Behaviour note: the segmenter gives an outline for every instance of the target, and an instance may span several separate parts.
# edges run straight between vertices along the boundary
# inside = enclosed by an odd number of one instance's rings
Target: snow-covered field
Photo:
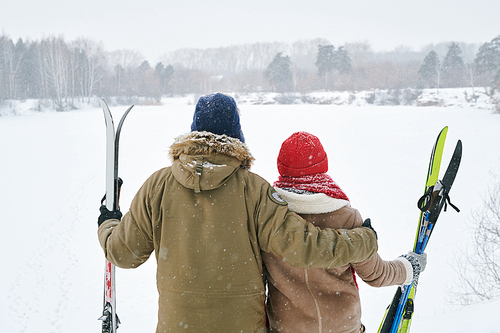
[[[463,251],[472,244],[470,225],[472,211],[481,207],[489,186],[495,179],[490,173],[500,171],[500,114],[472,107],[357,106],[313,105],[259,105],[241,104],[242,124],[248,145],[257,160],[252,170],[272,182],[278,177],[275,161],[282,141],[295,131],[303,130],[318,135],[328,153],[330,164],[329,173],[344,190],[365,219],[370,217],[379,237],[379,251],[384,259],[392,259],[408,251],[412,246],[419,212],[415,203],[422,194],[430,151],[437,135],[444,126],[450,126],[441,169],[446,167],[457,139],[462,139],[464,152],[461,167],[451,193],[452,202],[462,209],[458,214],[452,210],[443,213],[427,249],[428,265],[421,278],[416,301],[412,332],[500,332],[496,314],[500,300],[466,307],[450,303],[449,291],[457,287],[459,273],[454,268]],[[102,305],[104,258],[96,236],[98,209],[104,191],[105,137],[103,114],[99,108],[78,111],[30,113],[20,116],[0,116],[0,254],[0,332],[99,332]],[[136,106],[129,115],[121,135],[120,176],[125,180],[121,200],[122,211],[126,211],[131,199],[142,183],[152,172],[170,163],[167,153],[174,137],[189,131],[194,107],[184,99],[169,99],[161,106]],[[157,298],[155,282],[155,263],[153,258],[136,270],[117,270],[117,310],[122,322],[119,332],[154,332],[157,315]],[[396,287],[374,289],[360,282],[364,322],[369,332],[375,332]],[[112,107],[116,120],[127,107]]]

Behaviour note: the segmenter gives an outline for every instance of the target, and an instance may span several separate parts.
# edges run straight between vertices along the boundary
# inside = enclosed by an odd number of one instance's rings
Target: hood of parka
[[[176,180],[182,185],[187,188],[192,189],[196,192],[215,189],[221,186],[240,168],[249,169],[254,160],[246,145],[239,140],[225,135],[220,135],[209,132],[204,132],[192,131],[194,132],[177,137],[170,149],[169,154],[173,162],[172,167],[172,173]]]

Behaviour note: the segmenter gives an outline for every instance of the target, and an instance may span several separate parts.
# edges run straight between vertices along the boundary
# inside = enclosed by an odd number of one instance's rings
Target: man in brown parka
[[[253,158],[244,142],[235,101],[229,96],[218,93],[201,97],[197,104],[190,133],[177,138],[169,151],[174,164],[156,172],[145,182],[132,201],[130,208],[121,221],[119,211],[109,212],[102,206],[98,232],[99,240],[107,259],[118,267],[135,268],[145,262],[154,250],[157,263],[157,287],[159,294],[159,308],[157,332],[266,332],[265,297],[265,280],[261,251],[275,254],[292,265],[303,268],[314,267],[334,268],[346,265],[350,262],[360,262],[374,255],[378,249],[375,232],[364,227],[351,230],[319,229],[288,210],[286,202],[281,199],[267,181],[249,171]]]
[[[356,333],[366,331],[361,322],[361,312],[360,299],[354,272],[364,281],[374,287],[409,284],[413,278],[414,272],[417,274],[425,268],[426,256],[408,253],[392,261],[384,261],[378,254],[359,262],[355,260],[343,266],[331,268],[316,268],[306,269],[293,266],[272,253],[264,253],[263,258],[267,271],[269,291],[268,310],[271,332],[316,333],[328,332],[337,333]],[[290,210],[297,213],[308,221],[321,228],[350,229],[363,225],[363,221],[358,210],[351,207],[348,197],[326,172],[328,171],[328,158],[318,137],[306,132],[296,132],[284,141],[281,147],[277,162],[280,177],[273,185],[282,199],[287,201]]]

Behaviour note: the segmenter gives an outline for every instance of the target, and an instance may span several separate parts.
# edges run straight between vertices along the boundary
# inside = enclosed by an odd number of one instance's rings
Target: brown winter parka
[[[366,228],[351,230],[321,230],[288,210],[286,202],[280,199],[267,181],[249,171],[253,158],[244,143],[224,135],[195,131],[176,139],[170,151],[173,164],[154,173],[143,185],[136,195],[122,221],[106,220],[98,230],[99,240],[109,261],[121,268],[135,268],[145,262],[154,250],[157,263],[157,286],[159,293],[159,308],[157,332],[266,332],[264,272],[261,251],[277,254],[292,265],[303,268],[316,267],[330,268],[343,266],[350,262],[366,260],[377,252],[376,234]]]
[[[293,267],[280,257],[270,253],[264,253],[263,258],[268,274],[268,285],[269,289],[268,312],[271,328],[271,332],[318,333],[353,333],[364,332],[364,327],[361,322],[361,313],[360,296],[353,276],[352,267],[362,280],[374,287],[405,284],[411,281],[413,271],[411,265],[407,260],[400,258],[393,261],[385,261],[377,254],[365,260],[358,262],[354,260],[349,264],[333,268],[314,268],[308,269]],[[290,210],[296,212],[308,221],[321,228],[350,229],[361,226],[363,221],[359,212],[350,206],[349,201],[331,198],[322,193],[298,194],[285,189],[275,188],[280,196],[288,202]]]

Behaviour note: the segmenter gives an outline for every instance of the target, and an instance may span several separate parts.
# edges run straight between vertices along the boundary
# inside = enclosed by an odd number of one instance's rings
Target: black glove
[[[375,230],[372,226],[371,223],[371,219],[369,218],[367,219],[366,219],[362,225],[362,227],[366,227],[374,231],[375,235],[376,235],[376,239],[378,239],[378,238],[377,234]]]
[[[98,226],[99,226],[105,221],[110,219],[114,219],[121,220],[122,216],[122,214],[120,210],[119,209],[117,210],[109,211],[106,207],[105,205],[101,205],[100,210],[101,213],[99,217],[98,218]]]
[[[123,181],[119,176],[118,178],[117,184],[118,186],[118,196],[119,196],[121,188],[122,184],[123,186]],[[101,206],[106,200],[106,193],[101,200]]]

